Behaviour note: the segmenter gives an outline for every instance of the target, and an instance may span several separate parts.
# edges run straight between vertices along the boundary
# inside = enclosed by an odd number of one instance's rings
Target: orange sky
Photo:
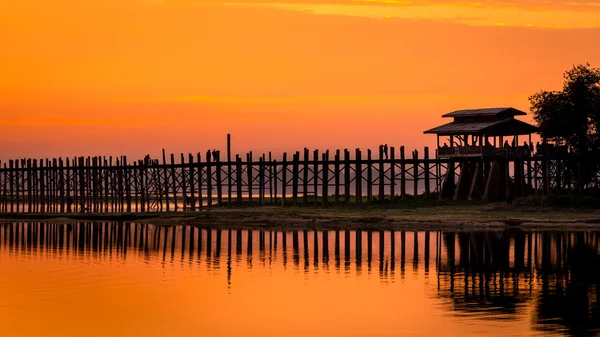
[[[169,152],[194,152],[224,147],[226,133],[233,134],[233,151],[293,151],[305,147],[325,149],[367,147],[374,148],[381,143],[411,148],[434,144],[435,137],[423,135],[422,131],[442,123],[440,114],[457,109],[508,105],[528,111],[527,96],[541,89],[560,89],[563,72],[578,63],[600,64],[600,1],[530,0],[487,1],[319,0],[233,0],[0,0],[0,158],[126,154],[133,157],[159,153],[164,146]]]

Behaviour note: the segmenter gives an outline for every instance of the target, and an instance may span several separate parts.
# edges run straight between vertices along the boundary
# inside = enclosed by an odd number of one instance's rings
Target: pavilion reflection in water
[[[105,259],[117,257],[123,259],[142,259],[167,263],[182,263],[217,270],[226,262],[227,283],[232,287],[232,274],[242,267],[252,268],[255,263],[270,268],[284,267],[307,272],[332,272],[377,274],[383,283],[401,282],[406,277],[436,278],[437,288],[435,294],[454,314],[510,319],[522,314],[528,302],[535,306],[532,325],[538,330],[563,330],[571,335],[584,335],[600,330],[600,259],[598,243],[600,232],[592,231],[560,232],[526,232],[519,230],[464,232],[364,231],[288,231],[202,228],[193,226],[160,226],[148,224],[120,223],[78,223],[68,224],[14,223],[0,225],[0,254],[22,254],[30,258],[43,255],[64,257]],[[430,277],[430,268],[435,268],[435,275]]]

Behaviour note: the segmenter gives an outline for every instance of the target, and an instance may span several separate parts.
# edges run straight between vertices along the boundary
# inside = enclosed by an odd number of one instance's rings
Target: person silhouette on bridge
[[[388,146],[389,145],[385,144],[383,146],[383,151],[386,161],[389,157],[388,156]]]

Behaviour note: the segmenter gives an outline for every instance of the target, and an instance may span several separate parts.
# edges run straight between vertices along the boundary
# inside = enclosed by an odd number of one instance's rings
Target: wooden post
[[[474,197],[475,188],[479,185],[480,185],[480,181],[479,181],[481,174],[482,166],[482,162],[481,160],[476,163],[476,165],[475,170],[473,176],[472,174],[472,179],[467,200],[471,201]],[[467,165],[466,161],[464,165]]]
[[[265,164],[265,169],[268,173],[268,175],[265,180],[269,183],[269,204],[272,205],[273,203],[273,189],[274,185],[273,176],[273,172],[272,167],[273,169],[273,163],[272,154],[269,150],[268,161],[265,159],[263,160]]]
[[[27,182],[27,212],[31,214],[32,206],[32,190],[31,186],[33,181],[32,176],[32,166],[31,159],[27,159],[26,163],[27,167],[27,179],[26,184]]]
[[[248,201],[250,205],[252,203],[253,189],[253,177],[252,156],[252,152],[250,151],[247,155],[247,176],[248,196]]]
[[[262,157],[259,157],[259,174],[258,178],[259,182],[259,202],[261,206],[264,206],[264,185],[265,181],[264,176],[264,156],[260,156]]]
[[[78,162],[76,156],[72,160],[73,189],[74,200],[73,205],[73,212],[77,212],[79,204],[79,197],[78,193],[79,189],[78,168]],[[40,209],[43,209],[43,181],[42,183],[43,177],[43,173],[41,170],[42,165],[43,167],[43,162],[40,158],[40,205]]]
[[[117,206],[118,212],[123,212],[124,208],[124,200],[123,193],[124,189],[123,187],[124,183],[123,176],[123,172],[121,168],[120,167],[122,162],[122,158],[116,160],[116,166],[117,166],[116,170],[117,174],[117,188],[116,192],[117,198]],[[141,171],[139,174],[141,175]],[[140,184],[141,186],[141,181]]]
[[[228,202],[231,207],[232,201],[232,167],[231,146],[231,135],[227,134],[227,178],[228,198]]]
[[[174,211],[177,211],[179,207],[178,205],[177,196],[177,189],[176,168],[174,156],[172,152],[170,155],[171,168],[170,166],[172,182]]]
[[[91,180],[92,192],[91,190],[92,198],[92,204],[91,209],[94,213],[98,212],[98,179],[97,172],[98,170],[96,169],[98,164],[97,161],[97,157],[92,157],[91,160],[91,169],[90,167],[91,175]],[[55,163],[53,159],[53,167]]]
[[[283,153],[282,170],[282,206],[285,206],[286,202],[287,194],[287,168],[288,164],[287,159],[287,153],[285,152]]]
[[[367,156],[367,202],[372,204],[373,200],[372,192],[373,186],[372,187],[373,182],[372,169],[373,164],[372,157],[372,153],[371,149],[368,149]]]
[[[394,147],[390,147],[390,195],[390,199],[393,203],[395,200],[395,185],[396,187],[395,179],[396,175],[395,170],[395,149]]]
[[[198,170],[197,182],[198,186],[198,210],[201,210],[203,207],[203,181],[202,166],[201,155],[198,151],[197,156],[197,161],[196,165]],[[201,231],[199,231],[199,237],[201,237]],[[199,250],[201,246],[199,244]]]
[[[313,156],[314,160],[313,177],[314,200],[314,202],[315,207],[317,205],[318,189],[319,168],[318,161],[319,159],[318,150],[314,150]]]
[[[67,207],[66,211],[70,213],[74,210],[72,209],[73,205],[73,200],[71,197],[71,167],[70,169],[71,164],[68,157],[64,159],[66,159],[66,167],[65,171],[66,177],[66,181],[63,181],[64,183],[66,197]],[[35,209],[37,212],[39,205],[39,199],[37,195],[38,190],[36,186],[36,196]],[[37,160],[33,159],[33,169],[37,172]]]
[[[84,161],[84,157],[79,157],[79,190],[79,194],[80,198],[79,203],[80,212],[84,212],[83,206],[85,208],[87,204],[87,200],[85,190],[85,181],[86,183],[84,169],[85,171]]]
[[[125,185],[126,203],[127,207],[125,211],[130,212],[132,211],[132,207],[131,186],[131,170],[129,166],[128,167],[127,157],[123,156],[123,163],[126,184]]]
[[[20,178],[19,171],[19,160],[16,160],[15,163],[16,184],[15,188],[16,206],[16,212],[19,212],[20,208],[20,197],[19,193],[20,189],[20,185],[22,184],[22,179]]]
[[[401,198],[404,199],[406,198],[406,165],[405,150],[404,146],[400,146],[400,167],[401,173],[400,171],[401,177],[401,181],[400,188]]]
[[[379,176],[379,202],[383,202],[385,198],[385,182],[384,159],[384,153],[383,148],[381,145],[379,148],[378,170]]]
[[[241,205],[243,201],[242,190],[242,161],[240,156],[236,154],[236,183],[237,201],[238,205]]]
[[[305,147],[304,151],[303,174],[303,205],[308,205],[308,183],[309,175],[308,177],[309,165],[309,150]]]
[[[212,207],[212,173],[211,156],[211,152],[209,149],[206,154],[206,174],[207,196],[207,207],[210,208]]]
[[[361,153],[360,149],[357,148],[355,154],[355,192],[356,196],[355,199],[355,203],[358,205],[362,203],[362,166]]]
[[[510,192],[509,175],[509,162],[508,158],[505,158],[503,162],[503,176],[506,194],[505,195],[505,200],[509,200],[510,196]]]
[[[9,160],[9,182],[10,208],[10,213],[14,212],[14,162],[13,160]]]
[[[59,212],[60,208],[61,201],[60,194],[61,186],[59,186],[60,184],[60,179],[59,175],[60,171],[58,159],[54,158],[53,160],[54,172],[54,187],[55,201],[54,212]],[[99,206],[100,202],[98,199],[98,204]],[[97,196],[100,195],[98,191]],[[100,177],[98,177],[99,181]]]
[[[188,156],[189,165],[190,195],[189,199],[190,201],[191,211],[194,212],[196,211],[196,196],[195,185],[194,158],[191,152]]]
[[[223,197],[222,184],[222,165],[220,159],[220,151],[217,151],[216,154],[217,155],[214,159],[216,163],[216,179],[217,187],[216,185],[217,193],[217,204],[218,206],[222,206]]]
[[[104,212],[109,212],[110,198],[110,186],[109,184],[110,180],[109,180],[111,169],[108,165],[108,163],[105,157],[103,157],[104,175]],[[129,187],[129,191],[131,191],[130,185]],[[67,159],[67,166],[68,164],[68,157]],[[131,177],[131,173],[130,172],[129,177]],[[69,195],[68,191],[66,195]],[[67,169],[67,173],[68,175],[68,171]]]
[[[292,190],[293,188],[292,195],[293,193],[292,198],[293,205],[297,205],[298,194],[298,190],[299,168],[298,169],[299,162],[299,152],[296,152],[293,157],[292,176]]]
[[[182,153],[180,154],[181,170],[181,185],[180,183],[181,189],[183,209],[184,212],[188,210],[189,197],[187,193],[187,185],[186,180],[187,178],[185,161],[184,154]],[[146,166],[145,171],[148,170]]]
[[[349,150],[345,149],[344,150],[344,185],[345,199],[345,203],[348,204],[350,203],[350,180],[351,182],[350,175],[350,154]]]
[[[162,150],[162,159],[164,174],[164,194],[166,201],[166,211],[169,212],[170,210],[169,188],[168,172],[168,168],[167,166],[165,150],[163,148]]]
[[[528,195],[531,194],[532,189],[533,185],[532,170],[531,164],[532,166],[531,154],[530,152],[530,156],[527,159],[527,193]],[[531,139],[531,134],[530,137]]]
[[[418,197],[418,191],[419,171],[418,152],[416,149],[413,153],[413,173],[414,177],[413,193],[414,197]]]
[[[142,212],[146,212],[146,208],[147,200],[145,184],[145,173],[147,169],[147,163],[142,160],[138,166],[139,172],[138,171],[139,183],[140,198],[141,208],[140,206]],[[121,198],[122,174],[122,170],[118,169],[119,188],[118,190],[119,194],[119,201]],[[117,158],[117,166],[119,165],[119,161]],[[173,167],[175,167],[174,160],[173,161]],[[119,205],[119,211],[121,211],[121,207]]]
[[[322,178],[322,206],[327,208],[328,204],[328,192],[329,176],[328,178],[329,170],[329,151],[327,150],[326,152],[322,154],[322,160],[323,164],[322,171],[323,171]]]
[[[3,193],[2,208],[2,212],[7,213],[8,211],[8,171],[6,162],[4,163],[3,164],[3,170],[2,174],[3,178]]]
[[[340,149],[336,150],[334,166],[334,186],[335,204],[336,206],[340,204]]]
[[[38,179],[37,160],[32,158],[31,163],[31,179],[30,177],[31,188],[30,188],[32,196],[31,197],[32,201],[32,205],[29,210],[30,214],[32,212],[37,212],[38,198],[38,191],[37,187],[38,183]],[[7,176],[3,174],[4,178]],[[6,180],[4,179],[4,183],[6,183]]]
[[[271,183],[272,188],[273,186],[274,194],[274,200],[271,201],[272,206],[273,205],[277,204],[278,200],[277,202],[278,196],[277,198],[278,190],[277,186],[278,182],[277,164],[277,160],[273,160],[273,161],[274,162],[270,163]]]
[[[429,152],[429,148],[425,146],[424,151],[424,168],[425,168],[424,172],[424,176],[425,194],[428,197],[430,194],[430,169]]]
[[[139,212],[140,208],[139,200],[138,177],[138,166],[141,165],[141,161],[137,161],[139,162],[134,162],[133,169],[133,182],[134,196],[135,212]],[[115,192],[113,189],[113,197],[114,199],[116,195],[114,192]],[[114,209],[114,201],[113,203],[113,211]]]

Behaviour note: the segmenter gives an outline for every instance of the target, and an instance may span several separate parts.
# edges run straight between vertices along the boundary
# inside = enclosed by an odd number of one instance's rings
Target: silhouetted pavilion
[[[488,108],[482,109],[460,110],[445,114],[441,117],[453,117],[454,121],[423,132],[424,134],[437,134],[438,157],[466,157],[506,155],[523,155],[522,151],[529,151],[519,147],[518,135],[529,135],[529,145],[531,142],[531,134],[537,132],[537,127],[516,119],[515,116],[527,115],[525,112],[512,108]],[[450,146],[446,143],[440,147],[440,137],[449,137]],[[507,148],[504,137],[513,137]]]

